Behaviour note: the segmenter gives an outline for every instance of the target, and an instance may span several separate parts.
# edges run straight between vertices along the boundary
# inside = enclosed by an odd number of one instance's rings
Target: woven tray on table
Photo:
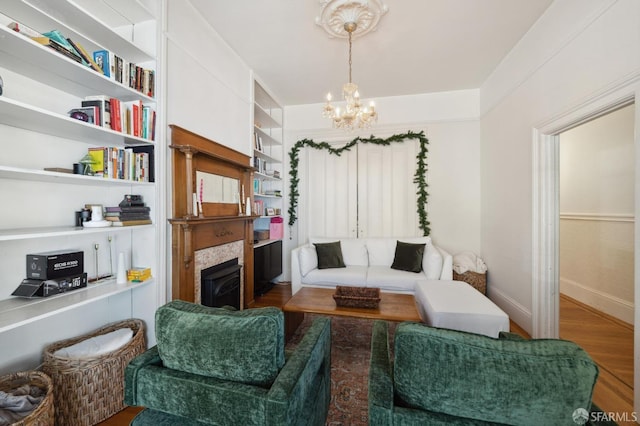
[[[471,271],[467,271],[463,274],[459,274],[453,270],[453,280],[466,282],[479,291],[484,295],[486,295],[487,283],[487,273],[479,273]]]
[[[143,320],[131,319],[110,324],[91,333],[54,343],[46,347],[43,352],[44,363],[43,370],[51,376],[54,385],[56,425],[72,425],[76,426],[93,425],[102,421],[125,408],[124,401],[124,370],[131,359],[145,351],[146,347]],[[74,359],[53,355],[58,350],[80,342],[89,338],[105,334],[123,328],[132,328],[134,337],[125,345],[114,351],[98,356]]]
[[[337,286],[336,291],[333,296],[337,306],[342,307],[365,308],[373,309],[378,308],[380,300],[380,289],[378,288],[352,287],[346,286]]]
[[[45,395],[43,399],[33,412],[19,421],[11,424],[13,426],[53,426],[55,421],[54,416],[54,399],[53,386],[51,378],[43,372],[37,371],[26,371],[11,374],[0,377],[0,391],[8,392],[26,384],[36,386],[44,391]]]

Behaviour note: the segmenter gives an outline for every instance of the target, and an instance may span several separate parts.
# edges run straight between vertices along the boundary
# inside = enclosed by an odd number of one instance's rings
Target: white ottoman
[[[500,331],[510,331],[509,316],[504,312],[489,299],[465,282],[442,280],[416,281],[415,297],[418,310],[422,320],[430,326],[457,330],[486,335],[497,339]]]

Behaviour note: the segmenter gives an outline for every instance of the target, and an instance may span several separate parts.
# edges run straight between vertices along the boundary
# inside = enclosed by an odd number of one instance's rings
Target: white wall
[[[427,207],[428,219],[431,223],[431,236],[435,243],[454,253],[464,250],[480,251],[480,174],[479,161],[480,147],[478,114],[479,110],[479,90],[466,90],[461,91],[383,98],[376,98],[376,107],[379,112],[379,121],[373,128],[349,134],[342,130],[333,130],[329,121],[321,117],[322,104],[294,106],[285,108],[286,131],[285,136],[285,149],[286,197],[289,192],[289,174],[288,153],[297,140],[309,138],[317,142],[326,141],[330,142],[349,141],[358,135],[367,137],[372,134],[379,137],[388,137],[394,134],[424,130],[429,140],[428,169],[427,176],[429,197]],[[305,234],[297,227],[304,226],[304,217],[292,229],[292,240],[288,238],[290,230],[286,229],[285,242],[285,272],[288,268],[290,250],[304,241]],[[406,166],[415,169],[415,162]]]
[[[630,105],[560,134],[560,289],[562,293],[633,325],[634,305],[634,160],[634,129],[635,105]]]
[[[640,2],[633,0],[606,1],[598,0],[565,0],[554,2],[516,47],[492,74],[481,88],[481,179],[482,183],[481,234],[481,253],[490,269],[491,282],[489,294],[514,320],[528,331],[532,331],[532,190],[533,186],[532,153],[532,130],[554,116],[570,111],[586,99],[640,71],[640,24]]]
[[[166,98],[167,114],[167,124],[175,124],[250,156],[251,114],[251,72],[249,68],[202,17],[189,1],[173,2],[169,1],[166,39],[167,47],[167,94]]]

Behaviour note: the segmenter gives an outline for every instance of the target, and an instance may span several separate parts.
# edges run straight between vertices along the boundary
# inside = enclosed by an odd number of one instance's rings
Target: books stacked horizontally
[[[114,207],[106,207],[105,219],[112,222],[112,226],[132,226],[150,224],[152,223],[150,216],[150,208],[147,206],[116,206]]]
[[[133,282],[142,282],[147,280],[151,278],[151,269],[147,267],[134,267],[134,268],[127,270],[127,280]]]

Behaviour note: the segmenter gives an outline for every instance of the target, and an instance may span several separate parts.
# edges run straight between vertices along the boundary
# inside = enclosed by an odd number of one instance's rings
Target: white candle
[[[197,194],[195,193],[193,193],[193,209],[192,213],[193,215],[197,215],[198,213],[198,207]]]

